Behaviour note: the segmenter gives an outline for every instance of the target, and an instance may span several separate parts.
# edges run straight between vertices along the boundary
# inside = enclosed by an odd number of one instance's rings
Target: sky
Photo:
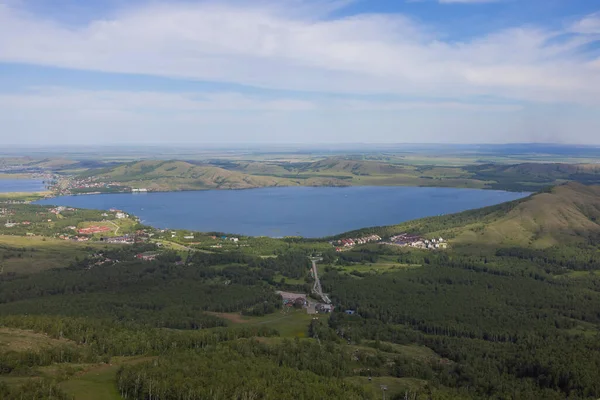
[[[4,145],[168,144],[307,143],[528,143],[600,144],[600,0],[221,0],[0,0],[0,139]]]

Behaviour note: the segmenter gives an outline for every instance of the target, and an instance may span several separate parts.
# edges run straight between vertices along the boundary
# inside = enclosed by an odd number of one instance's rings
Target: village
[[[382,240],[381,236],[375,235],[364,236],[366,237],[356,238],[344,238],[330,243],[336,247],[336,251],[339,252],[346,250],[356,245],[365,244],[371,242],[378,242]]]
[[[96,177],[79,178],[67,177],[63,176],[56,180],[54,184],[51,188],[55,193],[57,195],[88,194],[93,194],[109,192],[125,192],[134,191],[130,188],[124,186],[117,182],[106,182],[98,181]]]
[[[430,239],[426,239],[420,236],[406,233],[403,233],[396,235],[389,238],[389,242],[386,242],[386,244],[399,246],[405,247],[409,247],[421,249],[433,250],[446,249],[449,244],[442,237]]]

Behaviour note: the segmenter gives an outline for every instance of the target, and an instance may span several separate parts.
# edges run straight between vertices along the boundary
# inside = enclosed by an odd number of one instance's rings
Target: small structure
[[[334,307],[330,304],[317,304],[317,306],[315,308],[317,312],[324,313],[330,313],[333,311]]]
[[[151,261],[155,260],[159,253],[155,252],[144,252],[146,253],[141,253],[136,255],[136,258],[145,261]]]
[[[350,309],[346,309],[348,310],[345,310],[345,313],[348,315],[353,315],[355,314],[355,310]]]

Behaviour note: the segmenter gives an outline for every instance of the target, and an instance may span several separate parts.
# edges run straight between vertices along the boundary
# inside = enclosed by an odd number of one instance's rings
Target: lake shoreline
[[[90,195],[62,196],[35,201],[35,204],[71,206],[76,208],[106,210],[111,208],[119,209],[136,216],[145,224],[161,229],[176,229],[200,232],[234,232],[246,236],[266,236],[270,237],[301,236],[307,238],[318,238],[334,236],[341,233],[374,226],[391,225],[425,217],[448,214],[493,205],[526,197],[530,192],[515,192],[462,188],[354,186],[338,187],[302,187],[266,187],[249,190],[215,190],[133,193],[129,192],[104,194],[104,196]]]

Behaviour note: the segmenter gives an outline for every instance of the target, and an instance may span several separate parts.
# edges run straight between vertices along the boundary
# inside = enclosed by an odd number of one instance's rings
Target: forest
[[[596,399],[600,397],[600,252],[592,224],[560,232],[561,241],[542,248],[531,245],[461,245],[451,237],[449,250],[429,251],[378,243],[362,244],[338,253],[327,240],[294,238],[258,240],[266,251],[262,254],[236,245],[210,252],[202,248],[168,247],[166,238],[123,246],[83,246],[60,267],[0,273],[0,398],[5,399],[300,399],[508,399]],[[540,194],[520,201],[459,214],[409,222],[404,225],[360,230],[390,235],[399,229],[424,235],[442,230],[460,235],[465,226],[494,224],[518,210],[521,215]],[[321,301],[312,294],[313,280],[310,257],[317,256],[321,285],[333,303],[333,313],[308,314]],[[581,202],[596,195],[592,189],[577,188],[577,209],[593,223],[595,204]],[[307,295],[307,304],[285,304],[277,291]],[[31,248],[3,247],[4,254],[11,257],[34,252]],[[98,218],[96,212],[81,211],[76,218]],[[21,208],[33,220],[35,207]],[[138,256],[149,252],[157,256],[144,260]]]

